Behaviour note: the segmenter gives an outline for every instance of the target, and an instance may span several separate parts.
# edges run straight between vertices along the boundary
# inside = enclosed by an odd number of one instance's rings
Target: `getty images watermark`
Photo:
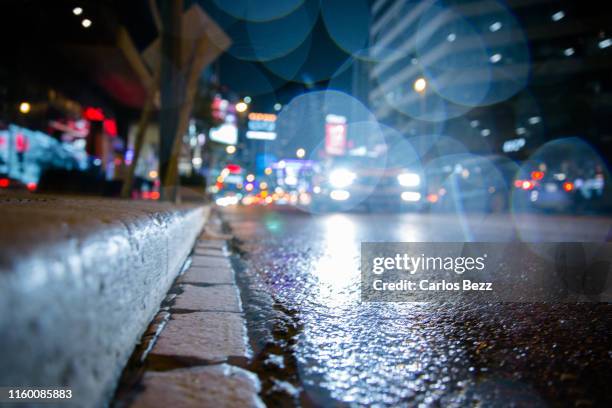
[[[595,302],[609,302],[612,298],[610,287],[610,267],[612,263],[611,243],[533,243],[513,242],[509,243],[361,243],[361,295],[363,301],[381,302],[390,301],[473,301],[532,302],[536,301],[559,302],[590,301]]]

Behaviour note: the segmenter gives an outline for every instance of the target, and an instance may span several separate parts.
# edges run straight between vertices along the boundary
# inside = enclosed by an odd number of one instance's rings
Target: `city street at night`
[[[0,407],[153,408],[446,408],[611,408],[612,396],[612,3],[568,0],[2,0],[0,8]]]

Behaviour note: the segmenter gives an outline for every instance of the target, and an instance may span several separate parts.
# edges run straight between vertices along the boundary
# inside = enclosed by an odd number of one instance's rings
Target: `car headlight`
[[[338,169],[331,172],[329,176],[329,181],[331,185],[335,188],[343,188],[347,187],[352,184],[356,177],[355,174],[345,169]]]
[[[421,181],[419,175],[415,173],[402,173],[397,176],[398,183],[402,186],[407,187],[414,187],[419,186]]]

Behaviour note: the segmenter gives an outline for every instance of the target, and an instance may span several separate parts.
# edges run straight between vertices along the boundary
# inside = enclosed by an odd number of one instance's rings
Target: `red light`
[[[563,184],[563,188],[566,192],[570,192],[573,191],[574,187],[574,184],[571,182],[566,182],[564,183]]]
[[[541,171],[533,171],[531,174],[531,178],[534,180],[538,181],[543,179],[544,175],[545,174]]]
[[[116,120],[114,119],[104,119],[103,124],[103,128],[105,132],[106,133],[111,136],[117,136],[117,127]]]
[[[15,146],[18,153],[22,153],[28,150],[29,146],[29,143],[27,137],[22,133],[16,133]]]
[[[222,98],[215,96],[213,100],[211,105],[212,109],[220,109],[221,107],[222,102]]]
[[[523,180],[515,180],[514,182],[514,186],[517,188],[522,188],[523,182]]]
[[[150,198],[153,200],[158,200],[160,197],[160,193],[156,191],[154,191],[150,193]]]
[[[436,203],[438,200],[438,195],[434,193],[427,195],[427,201],[429,201],[431,203]]]
[[[522,182],[521,188],[525,190],[528,190],[533,188],[533,183],[529,181],[526,180]]]
[[[240,173],[241,171],[241,166],[236,164],[229,164],[225,167],[233,174]]]
[[[27,189],[30,191],[35,191],[37,187],[37,184],[33,182],[29,182],[31,183],[27,183]]]
[[[0,178],[0,188],[5,188],[9,187],[10,183],[10,180],[6,178],[2,178],[1,180]]]
[[[151,195],[151,193],[147,191],[143,191],[142,194],[142,198],[145,199],[149,199]]]
[[[92,121],[103,121],[105,118],[104,114],[101,108],[88,107],[84,109],[83,116],[86,120]]]

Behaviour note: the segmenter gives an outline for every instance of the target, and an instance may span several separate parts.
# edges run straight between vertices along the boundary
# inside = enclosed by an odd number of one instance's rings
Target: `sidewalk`
[[[177,206],[168,204],[85,198],[73,198],[31,195],[24,196],[0,194],[0,332],[0,386],[31,387],[61,387],[72,389],[74,406],[91,407],[106,405],[112,396],[116,383],[135,345],[154,316],[193,247],[208,215],[208,208],[192,205]]]

